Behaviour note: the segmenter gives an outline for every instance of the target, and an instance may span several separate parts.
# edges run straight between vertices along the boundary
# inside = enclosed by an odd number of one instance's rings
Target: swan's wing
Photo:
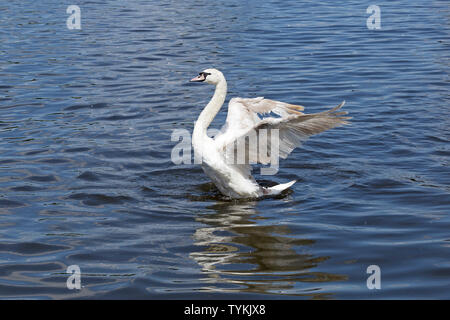
[[[258,163],[267,164],[271,162],[272,156],[278,156],[284,159],[297,147],[299,146],[311,136],[340,125],[348,123],[344,121],[350,118],[344,116],[348,112],[338,111],[346,102],[342,102],[341,104],[330,110],[313,114],[304,114],[297,111],[293,112],[286,111],[286,107],[281,107],[286,113],[279,118],[271,117],[265,118],[256,122],[252,127],[247,127],[247,130],[240,130],[238,134],[234,135],[227,133],[228,139],[224,139],[225,146],[223,146],[227,158],[234,159],[239,159],[238,152],[245,153],[245,163]],[[259,110],[266,110],[263,102],[258,106]],[[278,143],[278,148],[272,146],[272,142]],[[272,155],[272,151],[278,151],[278,155]],[[251,139],[256,137],[256,141]]]
[[[264,115],[271,113],[271,112],[281,117],[286,117],[290,115],[302,115],[303,106],[294,105],[261,97],[253,98],[241,98],[237,97],[231,99],[228,106],[228,112],[225,125],[221,128],[220,133],[215,138],[217,145],[225,145],[239,137],[260,122]]]
[[[304,114],[299,111],[303,111],[304,107],[299,105],[295,105],[273,100],[268,99],[264,99],[262,96],[257,98],[236,98],[232,99],[236,103],[240,103],[251,112],[263,115],[267,114],[272,112],[282,117],[294,114],[295,115]]]
[[[273,100],[265,99],[263,97],[251,98],[242,98],[236,97],[231,99],[228,105],[228,112],[226,122],[214,139],[217,146],[224,151],[224,155],[229,165],[233,165],[244,175],[249,177],[249,179],[253,179],[251,175],[251,166],[249,161],[239,164],[230,157],[231,151],[234,155],[234,151],[227,150],[227,146],[234,141],[248,132],[258,124],[261,120],[259,115],[263,116],[272,112],[280,117],[292,115],[303,115],[300,111],[304,109],[302,106],[294,105]],[[251,162],[256,164],[256,161]]]

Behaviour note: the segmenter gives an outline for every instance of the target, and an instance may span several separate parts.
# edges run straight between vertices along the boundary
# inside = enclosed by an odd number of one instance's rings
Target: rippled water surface
[[[450,298],[450,196],[449,1],[377,1],[381,9],[381,30],[369,30],[366,25],[368,3],[325,1],[76,1],[81,9],[81,30],[69,30],[66,25],[68,1],[44,0],[30,4],[20,1],[1,1],[0,13],[0,298],[265,298],[344,299],[363,298]],[[225,201],[196,164],[175,165],[171,160],[173,129],[193,129],[195,119],[212,95],[212,86],[188,84],[188,80],[207,67],[222,69],[229,83],[229,96],[255,97],[260,96],[306,106],[306,112],[320,112],[346,99],[345,109],[353,116],[352,124],[317,135],[282,161],[278,175],[256,177],[271,184],[299,180],[283,197],[253,201]],[[77,264],[81,270],[82,290],[68,290],[66,268]],[[366,284],[370,264],[381,268],[381,290],[369,290]],[[220,128],[227,114],[224,107],[211,127]]]

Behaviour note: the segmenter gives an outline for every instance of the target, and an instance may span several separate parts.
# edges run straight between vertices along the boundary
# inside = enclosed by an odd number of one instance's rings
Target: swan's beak
[[[196,77],[191,79],[190,82],[201,82],[205,81],[206,77],[205,78],[205,74],[202,73],[200,74]]]

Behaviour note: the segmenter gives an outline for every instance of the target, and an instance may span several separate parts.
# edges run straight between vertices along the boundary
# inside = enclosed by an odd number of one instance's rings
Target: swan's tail
[[[287,183],[275,185],[275,186],[269,188],[265,188],[264,193],[267,195],[275,195],[279,194],[293,185],[298,180],[294,180]]]

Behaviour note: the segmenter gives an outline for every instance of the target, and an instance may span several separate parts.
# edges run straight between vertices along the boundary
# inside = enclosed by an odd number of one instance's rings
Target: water
[[[66,25],[68,1],[45,0],[28,4],[17,0],[0,3],[0,298],[230,298],[375,299],[450,298],[450,165],[449,50],[448,1],[381,1],[381,30],[369,30],[366,25],[368,5],[355,1],[203,1],[77,1],[81,9],[81,30],[68,30]],[[172,131],[180,128],[192,131],[195,119],[212,94],[212,86],[188,84],[187,80],[209,66],[223,70],[229,85],[229,96],[255,97],[260,96],[306,106],[306,112],[320,112],[345,100],[353,124],[316,135],[282,162],[277,176],[256,176],[261,180],[278,183],[299,180],[284,197],[254,201],[224,201],[198,165],[176,165],[171,162]],[[82,290],[68,290],[66,268],[77,264],[81,270]],[[381,290],[368,290],[366,283],[370,264],[381,268]],[[211,127],[220,128],[227,113],[224,107]]]

